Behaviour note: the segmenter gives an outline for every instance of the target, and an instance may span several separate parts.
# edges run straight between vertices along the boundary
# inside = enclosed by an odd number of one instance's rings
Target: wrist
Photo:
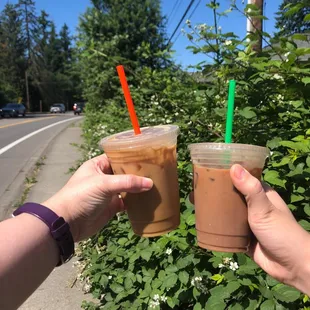
[[[302,253],[299,253],[301,259],[300,260],[299,267],[297,271],[293,281],[289,284],[295,287],[295,288],[308,295],[310,295],[310,242],[310,234],[306,232],[305,233],[305,237],[302,250]]]
[[[67,206],[63,205],[52,198],[48,200],[41,204],[50,209],[54,212],[60,217],[63,217],[66,222],[68,223],[74,242],[77,242],[78,238],[78,233],[77,224],[76,224],[74,219],[68,211],[68,210]]]

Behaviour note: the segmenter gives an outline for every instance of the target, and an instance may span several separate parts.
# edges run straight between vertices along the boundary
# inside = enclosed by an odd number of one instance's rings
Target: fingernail
[[[234,168],[234,175],[237,179],[242,180],[244,178],[245,174],[245,170],[242,166],[238,165],[237,164]]]
[[[142,182],[142,186],[143,188],[148,190],[152,188],[153,187],[153,183],[152,179],[148,178],[143,178]]]

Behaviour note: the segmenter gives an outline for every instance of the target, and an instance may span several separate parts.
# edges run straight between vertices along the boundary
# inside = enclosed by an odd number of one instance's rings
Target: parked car
[[[78,115],[76,114],[80,115],[80,113],[82,113],[84,109],[85,105],[85,103],[81,102],[77,102],[79,103],[74,103],[73,107],[74,115]]]
[[[26,111],[26,109],[24,105],[23,104],[13,103],[8,103],[1,108],[1,113],[0,111],[1,117],[7,117],[5,116],[12,117],[17,117],[21,114],[24,118],[25,117]]]
[[[57,103],[53,104],[50,108],[50,113],[65,113],[66,109],[65,110],[65,105],[61,103]]]

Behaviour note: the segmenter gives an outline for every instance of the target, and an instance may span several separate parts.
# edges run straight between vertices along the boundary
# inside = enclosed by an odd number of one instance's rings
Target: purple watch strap
[[[74,254],[74,243],[72,235],[70,229],[69,225],[63,218],[58,216],[55,212],[44,206],[36,203],[26,203],[13,212],[13,217],[24,213],[32,214],[44,222],[49,228],[52,236],[56,242],[59,248],[60,252],[60,260],[57,266],[69,261]]]

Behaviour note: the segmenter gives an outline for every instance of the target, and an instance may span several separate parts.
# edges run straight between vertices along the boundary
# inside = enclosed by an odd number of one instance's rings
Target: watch
[[[54,212],[50,209],[42,205],[35,203],[26,203],[20,207],[13,212],[13,217],[17,216],[23,213],[31,214],[35,216],[44,222],[49,228],[51,234],[53,238],[56,242],[59,248],[60,254],[60,260],[57,266],[59,266],[67,262],[71,259],[74,254],[74,241],[70,229],[69,224],[65,221],[63,217],[60,217]]]

